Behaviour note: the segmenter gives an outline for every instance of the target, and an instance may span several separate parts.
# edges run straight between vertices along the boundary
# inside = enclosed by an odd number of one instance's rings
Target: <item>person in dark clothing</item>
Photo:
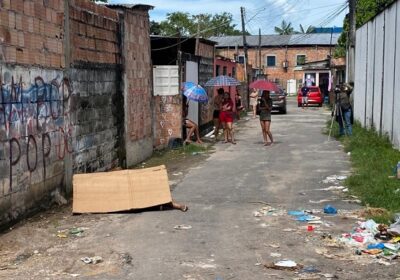
[[[270,92],[266,90],[263,90],[262,95],[259,102],[260,113],[259,115],[260,119],[260,123],[262,130],[264,145],[267,146],[272,145],[273,141],[273,137],[270,129],[271,123],[272,100],[270,97]],[[268,142],[268,137],[269,137],[271,142]]]
[[[352,136],[352,108],[350,98],[353,89],[354,88],[350,85],[346,83],[342,85],[335,88],[336,98],[336,119],[339,125],[339,132],[341,136],[345,135]]]
[[[302,89],[301,87],[302,101],[302,108],[304,109],[305,104],[308,108],[308,95],[310,90],[309,87],[308,88],[304,82]]]

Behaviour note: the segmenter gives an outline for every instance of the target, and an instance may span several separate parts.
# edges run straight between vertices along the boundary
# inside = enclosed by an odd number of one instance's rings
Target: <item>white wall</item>
[[[354,116],[362,125],[368,128],[374,128],[379,133],[388,135],[390,139],[397,148],[400,148],[400,0],[392,5],[372,20],[357,30],[356,37],[356,50],[354,100]]]

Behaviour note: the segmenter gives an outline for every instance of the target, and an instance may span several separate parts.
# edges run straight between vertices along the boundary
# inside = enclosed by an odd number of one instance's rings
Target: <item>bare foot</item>
[[[203,144],[203,143],[200,139],[195,142],[199,144]]]

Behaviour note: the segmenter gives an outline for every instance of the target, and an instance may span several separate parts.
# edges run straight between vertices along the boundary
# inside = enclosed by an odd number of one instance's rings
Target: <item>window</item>
[[[236,77],[236,70],[234,66],[232,69],[232,77]]]
[[[297,55],[296,58],[296,65],[299,66],[304,65],[306,61],[306,55]]]
[[[216,76],[219,76],[220,74],[220,65],[216,65]]]
[[[225,65],[223,68],[223,74],[221,75],[227,75],[227,68]]]
[[[266,66],[269,67],[275,67],[276,65],[276,56],[274,55],[270,55],[266,56]]]
[[[244,64],[245,59],[244,55],[239,55],[238,58],[238,63],[243,64]]]

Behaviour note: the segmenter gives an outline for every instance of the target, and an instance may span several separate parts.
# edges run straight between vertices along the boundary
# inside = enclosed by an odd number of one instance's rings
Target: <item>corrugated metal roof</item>
[[[261,46],[290,46],[313,45],[336,45],[340,34],[334,33],[332,35],[332,44],[331,41],[331,33],[309,33],[305,34],[279,35],[261,35]],[[211,40],[217,42],[217,47],[243,47],[243,40],[242,36],[224,36],[218,37],[214,36],[209,38]],[[259,40],[259,35],[248,35],[246,37],[247,45],[251,47],[257,47]]]
[[[155,7],[150,5],[137,3],[138,4],[105,4],[106,7],[113,8],[117,8],[134,9],[139,9],[144,8],[145,10],[149,10],[154,8]]]

